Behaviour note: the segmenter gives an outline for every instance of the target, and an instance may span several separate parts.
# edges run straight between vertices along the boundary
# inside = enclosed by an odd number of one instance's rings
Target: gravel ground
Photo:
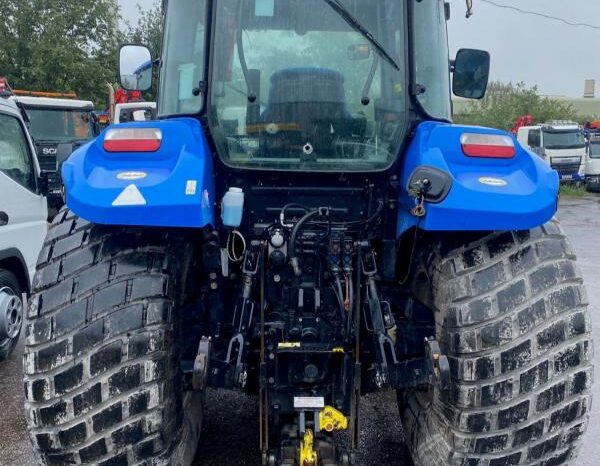
[[[260,457],[258,451],[258,404],[254,398],[234,393],[211,391],[207,398],[208,409],[205,419],[203,439],[199,447],[199,454],[194,466],[260,466]],[[600,247],[596,247],[600,230],[600,197],[588,196],[584,198],[570,198],[562,200],[559,216],[579,257],[579,264],[585,278],[591,307],[595,340],[600,342],[600,319],[595,318],[600,309]],[[393,394],[387,393],[368,397],[362,402],[361,423],[361,453],[358,466],[412,466],[402,439],[402,431]],[[0,393],[2,397],[0,424],[0,466],[32,466],[36,465],[26,432],[22,403],[22,382],[21,365],[22,345],[20,345],[10,359],[0,364]],[[599,465],[600,443],[596,440],[600,434],[600,422],[591,422],[577,466]],[[592,407],[592,419],[600,420],[600,405],[597,401]],[[596,383],[593,390],[596,400],[600,399],[600,384]],[[600,351],[596,351],[595,362],[600,361]]]

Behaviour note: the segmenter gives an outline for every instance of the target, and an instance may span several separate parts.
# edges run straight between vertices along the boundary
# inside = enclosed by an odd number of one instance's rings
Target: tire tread
[[[410,447],[417,465],[430,466],[447,464],[464,466],[557,465],[566,464],[576,457],[582,434],[587,424],[591,398],[590,391],[593,378],[591,328],[586,292],[574,261],[575,256],[558,223],[553,221],[542,227],[526,232],[495,233],[456,249],[445,249],[442,244],[423,263],[427,275],[432,278],[432,296],[418,298],[433,305],[440,343],[450,362],[453,384],[448,397],[436,392],[433,402],[423,393],[408,394],[404,417]]]
[[[180,303],[185,266],[185,258],[190,246],[177,231],[170,232],[110,228],[89,224],[65,210],[56,217],[45,243],[36,274],[34,294],[30,302],[24,363],[25,375],[26,410],[31,440],[44,464],[104,464],[109,465],[166,464],[181,435],[181,399],[174,397],[179,379],[176,338],[179,323],[174,311]]]

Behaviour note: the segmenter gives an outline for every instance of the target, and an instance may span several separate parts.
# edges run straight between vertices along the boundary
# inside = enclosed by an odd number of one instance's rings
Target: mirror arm
[[[414,96],[418,96],[423,95],[426,91],[427,90],[425,86],[421,84],[417,83],[411,87],[411,94]]]
[[[196,97],[201,95],[202,94],[206,94],[207,90],[207,82],[203,80],[199,81],[198,86],[196,87],[192,90],[192,94]]]

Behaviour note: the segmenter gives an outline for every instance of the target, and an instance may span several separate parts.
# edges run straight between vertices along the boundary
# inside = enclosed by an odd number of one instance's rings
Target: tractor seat
[[[278,71],[271,76],[271,84],[267,106],[261,116],[261,126],[271,130],[266,137],[285,138],[285,141],[279,141],[278,147],[283,143],[289,146],[301,146],[309,141],[319,151],[331,149],[332,136],[347,136],[351,134],[353,121],[352,116],[347,109],[344,85],[344,78],[338,71],[316,68],[294,68]],[[277,128],[274,135],[273,128]]]

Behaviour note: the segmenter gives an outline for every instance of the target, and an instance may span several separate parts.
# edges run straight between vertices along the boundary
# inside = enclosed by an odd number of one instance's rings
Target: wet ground
[[[259,408],[255,399],[231,393],[210,392],[207,399],[209,407],[205,421],[205,430],[200,449],[203,458],[195,461],[195,466],[259,466],[257,413]],[[579,257],[579,264],[586,282],[593,320],[593,329],[596,341],[600,343],[600,316],[600,295],[600,197],[562,199],[559,216]],[[402,441],[402,434],[394,398],[391,394],[368,397],[362,404],[362,426],[360,466],[413,466]],[[21,345],[7,362],[0,363],[0,466],[36,466],[26,433],[22,404]],[[577,466],[591,466],[599,464],[600,444],[597,439],[600,433],[600,383],[596,383],[593,391],[596,401],[592,410],[592,419]],[[596,362],[600,361],[600,351],[596,351]]]

